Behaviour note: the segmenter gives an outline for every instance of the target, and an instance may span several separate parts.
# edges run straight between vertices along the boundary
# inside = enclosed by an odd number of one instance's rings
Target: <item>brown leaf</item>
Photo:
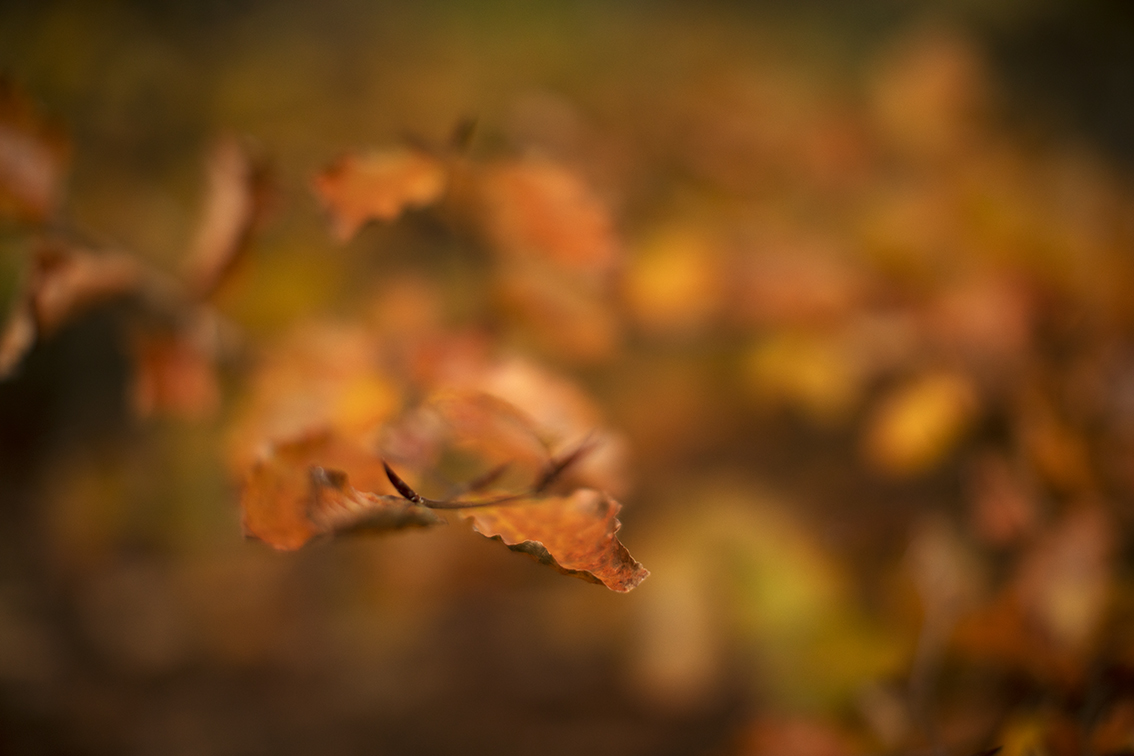
[[[598,489],[620,495],[629,488],[624,442],[617,434],[603,427],[602,415],[589,396],[569,380],[521,358],[510,358],[493,362],[483,367],[463,384],[458,384],[466,390],[482,392],[505,402],[529,420],[537,436],[543,443],[549,455],[557,458],[569,453],[585,443],[589,446],[587,454],[567,471],[568,481],[577,487]]]
[[[136,257],[120,252],[99,253],[72,247],[52,244],[43,246],[35,254],[27,290],[36,320],[42,333],[49,333],[87,308],[123,295],[135,292],[142,283],[143,269]]]
[[[604,493],[590,489],[581,489],[568,496],[533,500],[529,503],[465,509],[460,512],[471,521],[475,530],[485,536],[500,540],[512,550],[527,554],[563,573],[604,585],[613,591],[624,592],[632,590],[650,573],[632,557],[616,536],[621,524],[617,518],[620,505]]]
[[[446,190],[448,179],[446,167],[441,160],[423,151],[406,148],[394,148],[385,150],[349,154],[341,158],[315,178],[314,185],[316,193],[331,215],[334,236],[342,243],[352,238],[365,223],[371,220],[393,220],[408,208],[426,207],[440,199]]]
[[[70,147],[61,130],[43,120],[35,111],[30,101],[10,80],[0,74],[0,217],[10,216],[20,220],[36,223],[44,221],[54,213],[59,204],[70,155]]]
[[[35,253],[21,293],[0,338],[0,378],[7,377],[37,340],[49,335],[62,325],[85,310],[98,304],[137,292],[142,283],[144,271],[138,260],[124,253],[97,253],[56,243],[43,244]]]
[[[207,298],[225,278],[248,248],[253,230],[262,219],[267,203],[269,186],[267,168],[264,162],[252,154],[246,145],[233,136],[218,141],[212,148],[207,165],[207,184],[203,213],[186,261],[185,276],[191,291],[200,299]]]
[[[244,532],[278,549],[295,550],[316,536],[366,528],[392,529],[414,525],[433,524],[432,515],[395,496],[379,460],[358,447],[328,432],[311,434],[268,446],[251,466],[245,478],[241,499]],[[360,489],[348,484],[348,476],[353,476]]]
[[[600,273],[608,270],[617,261],[619,246],[608,209],[577,175],[562,165],[543,159],[527,159],[499,163],[484,170],[480,186],[486,232],[496,247],[507,257],[515,259],[542,258],[567,269]]]
[[[134,340],[135,377],[134,382],[134,404],[136,412],[143,417],[158,413],[170,413],[189,418],[199,418],[209,415],[220,406],[220,393],[212,350],[191,332],[176,331],[140,332]]]

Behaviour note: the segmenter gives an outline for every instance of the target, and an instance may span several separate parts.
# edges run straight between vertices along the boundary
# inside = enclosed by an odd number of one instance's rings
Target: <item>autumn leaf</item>
[[[212,413],[219,407],[221,396],[215,368],[214,346],[201,338],[201,334],[186,328],[182,330],[169,329],[139,330],[133,341],[134,370],[133,403],[138,416],[146,417],[161,412],[188,418],[202,418]]]
[[[459,510],[481,535],[499,540],[513,550],[527,554],[565,574],[602,584],[615,592],[629,592],[650,574],[629,553],[616,536],[621,524],[617,518],[621,506],[604,493],[590,489],[580,489],[567,496],[532,500],[525,503]]]
[[[657,233],[641,245],[633,259],[625,282],[625,297],[636,318],[646,329],[656,332],[695,332],[707,326],[720,311],[724,290],[719,255],[713,240],[698,229],[673,228]]]
[[[822,324],[836,322],[861,305],[869,288],[870,278],[838,255],[838,246],[825,240],[773,238],[755,240],[755,248],[733,263],[733,268],[727,272],[735,301],[731,314],[739,323],[774,327]]]
[[[405,209],[426,207],[440,199],[445,192],[448,181],[447,169],[440,159],[423,151],[409,148],[391,148],[382,150],[347,154],[315,177],[314,186],[316,193],[331,217],[334,236],[343,243],[351,239],[365,223],[371,220],[394,221]]]
[[[7,377],[39,339],[49,336],[62,325],[91,307],[121,297],[137,294],[145,275],[142,266],[134,257],[121,252],[99,253],[58,242],[49,242],[40,245],[33,255],[23,286],[0,339],[0,378]]]
[[[310,434],[267,446],[251,466],[244,479],[241,497],[242,520],[245,534],[259,539],[280,550],[296,550],[314,537],[364,529],[391,529],[440,523],[440,519],[404,498],[394,495],[379,459],[330,432]]]
[[[979,407],[977,393],[969,378],[962,374],[942,372],[924,375],[895,389],[874,409],[865,429],[864,448],[868,461],[881,470],[894,475],[909,475],[924,472],[932,467],[951,451],[975,418]]]
[[[601,273],[608,271],[618,260],[620,248],[608,209],[580,177],[563,165],[544,159],[529,158],[495,163],[483,169],[479,183],[483,213],[481,221],[490,240],[506,259],[545,259],[566,270],[578,272]]]
[[[746,356],[744,364],[746,377],[753,392],[761,402],[782,403],[798,407],[818,422],[832,422],[846,416],[858,399],[864,382],[863,369],[857,358],[836,334],[816,334],[780,332],[755,344]]]
[[[27,96],[9,79],[0,74],[0,218],[7,216],[33,223],[43,222],[55,213],[61,201],[63,185],[70,158],[70,146],[62,130],[43,119],[35,110]]]
[[[184,277],[189,288],[198,299],[205,299],[214,291],[248,248],[253,232],[265,213],[269,186],[267,168],[263,159],[256,155],[242,142],[233,136],[220,139],[213,147],[207,161],[207,184],[202,215],[184,265]]]

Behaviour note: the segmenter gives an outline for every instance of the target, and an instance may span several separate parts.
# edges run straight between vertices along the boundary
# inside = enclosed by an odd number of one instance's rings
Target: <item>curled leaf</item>
[[[341,158],[315,178],[314,187],[320,199],[331,215],[333,233],[338,240],[344,242],[352,238],[365,223],[371,220],[393,220],[408,208],[426,207],[439,200],[445,191],[448,181],[447,169],[441,160],[423,151],[403,148],[350,154]]]
[[[621,506],[604,493],[590,489],[579,489],[569,496],[535,499],[523,504],[464,509],[460,512],[472,522],[474,529],[486,537],[500,540],[512,550],[527,554],[565,574],[602,584],[613,591],[628,592],[641,583],[650,573],[633,558],[616,536],[621,524],[617,518]]]
[[[189,287],[198,298],[208,297],[224,279],[248,247],[253,231],[262,218],[267,204],[268,188],[267,166],[238,139],[230,136],[217,142],[212,149],[207,164],[207,186],[202,216],[186,262],[186,277]]]
[[[0,378],[7,377],[37,340],[48,335],[84,310],[104,302],[136,293],[142,285],[145,271],[137,259],[124,253],[101,254],[60,244],[42,245],[34,254],[22,290],[0,338]]]

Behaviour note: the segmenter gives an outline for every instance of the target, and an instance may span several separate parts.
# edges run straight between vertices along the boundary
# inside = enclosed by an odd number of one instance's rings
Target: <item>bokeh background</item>
[[[214,300],[235,344],[220,369],[218,406],[140,415],[123,312],[96,307],[35,347],[0,389],[0,752],[39,754],[455,753],[730,754],[976,753],[1000,745],[1004,754],[1129,753],[1134,747],[1134,605],[1129,538],[1134,499],[1134,13],[1121,2],[573,3],[140,2],[0,2],[0,67],[69,133],[72,156],[63,215],[87,243],[125,249],[161,269],[177,270],[200,214],[206,150],[218,134],[241,133],[270,159],[275,187],[269,215],[240,269]],[[498,351],[543,365],[582,388],[631,450],[621,539],[653,575],[627,596],[561,576],[460,528],[332,540],[284,554],[242,537],[229,446],[257,366],[288,333],[313,322],[394,321],[480,330]],[[514,266],[454,218],[421,210],[337,244],[311,188],[312,177],[340,154],[364,146],[444,145],[457,122],[477,119],[468,154],[477,161],[538,155],[577,176],[611,219],[619,262],[603,287]],[[0,299],[12,304],[40,228],[6,220],[0,227]]]

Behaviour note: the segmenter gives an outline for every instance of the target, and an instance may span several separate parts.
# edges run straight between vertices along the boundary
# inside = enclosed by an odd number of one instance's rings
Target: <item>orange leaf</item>
[[[212,351],[189,333],[176,332],[142,333],[134,341],[135,368],[134,403],[138,414],[145,416],[164,411],[191,418],[206,416],[220,405],[220,390],[215,371]]]
[[[244,532],[278,549],[289,550],[297,549],[315,536],[338,533],[363,528],[390,529],[441,522],[431,512],[393,495],[380,461],[329,433],[320,433],[269,446],[253,464],[246,477],[241,498]],[[364,490],[355,489],[348,482],[348,475],[354,475]]]
[[[439,159],[422,151],[402,148],[345,155],[316,177],[314,183],[315,191],[331,215],[334,236],[342,243],[352,238],[365,223],[371,220],[394,220],[407,208],[428,206],[440,199],[448,183],[447,169]]]
[[[37,340],[49,334],[86,309],[118,297],[136,293],[142,285],[144,270],[136,259],[124,253],[99,254],[58,244],[44,244],[34,254],[26,281],[0,338],[0,378],[7,377]]]
[[[898,476],[921,473],[931,468],[950,452],[973,421],[978,411],[978,396],[970,380],[962,374],[940,373],[923,376],[893,391],[874,411],[867,424],[864,446],[868,460],[881,470]]]
[[[580,489],[568,496],[534,500],[530,503],[459,510],[472,522],[475,530],[485,536],[500,540],[512,550],[527,554],[563,573],[604,585],[615,592],[628,592],[642,582],[650,573],[633,558],[616,536],[621,524],[617,518],[621,506],[604,493],[590,489]]]
[[[485,212],[484,221],[487,233],[499,250],[509,257],[520,259],[527,257],[542,258],[567,268],[591,272],[607,271],[617,260],[618,244],[608,210],[578,176],[563,166],[547,160],[530,159],[500,163],[485,170],[481,186]]]
[[[248,247],[253,230],[264,214],[268,192],[267,168],[238,139],[230,137],[218,141],[212,149],[207,163],[208,182],[202,216],[186,262],[186,277],[193,292],[200,298],[208,297],[231,270]]]

